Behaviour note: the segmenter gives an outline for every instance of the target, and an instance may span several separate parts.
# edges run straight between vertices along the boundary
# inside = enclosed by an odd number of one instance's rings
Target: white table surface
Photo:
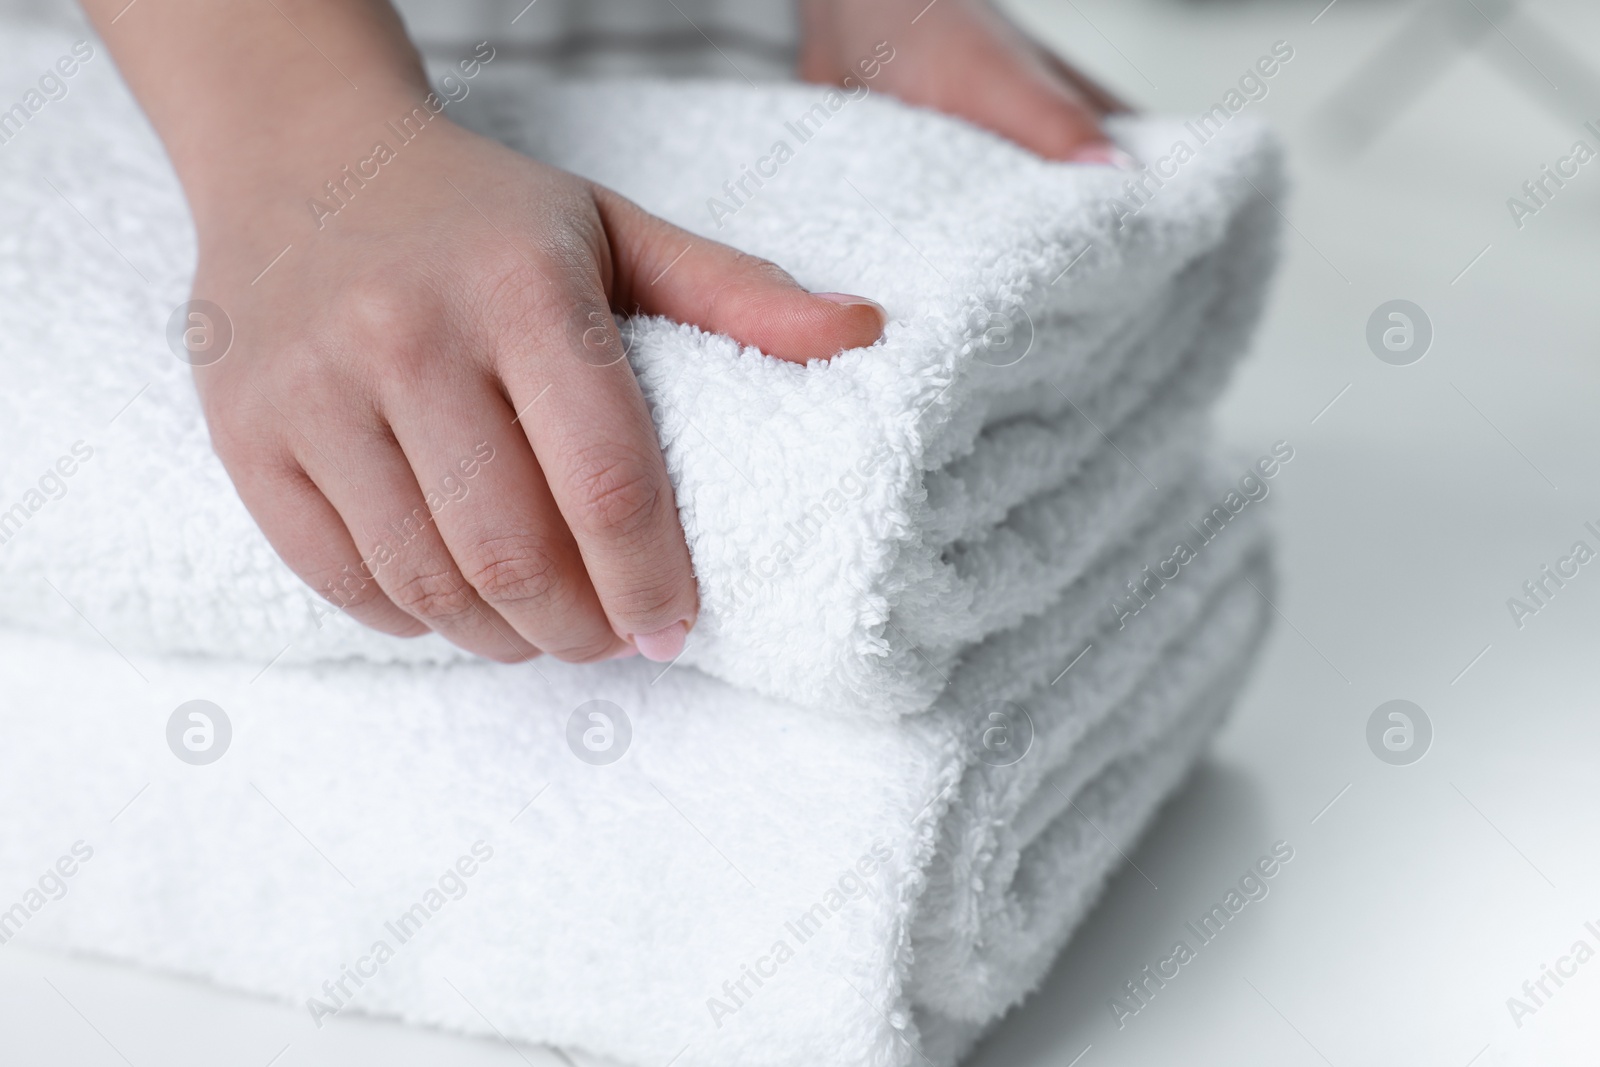
[[[1340,0],[1314,22],[1325,0],[1241,3],[1134,0],[1027,0],[1018,14],[1152,110],[1202,111],[1278,39],[1297,51],[1253,110],[1274,119],[1292,148],[1297,191],[1287,203],[1287,259],[1265,330],[1224,406],[1224,435],[1249,456],[1287,439],[1297,455],[1273,486],[1283,537],[1281,616],[1264,664],[1208,763],[1171,803],[1039,993],[1001,1025],[972,1061],[982,1067],[1257,1064],[1571,1065],[1600,1063],[1600,958],[1587,963],[1518,1027],[1505,1003],[1560,956],[1600,918],[1600,668],[1600,566],[1586,567],[1519,631],[1505,604],[1524,582],[1600,523],[1596,451],[1600,163],[1589,166],[1519,232],[1504,202],[1581,135],[1578,121],[1550,109],[1548,36],[1600,67],[1600,12],[1572,0],[1530,3],[1403,95],[1376,70],[1349,80],[1418,5]],[[196,983],[10,947],[0,950],[0,1063],[24,1065],[478,1065],[563,1062],[553,1053],[349,1018],[315,1031],[303,1009],[218,992]],[[1120,1028],[1107,1003],[1279,839],[1296,855],[1226,930]],[[1427,357],[1406,368],[1380,363],[1364,342],[1368,315],[1394,297],[1421,304],[1437,332]],[[1378,704],[1401,697],[1422,706],[1435,729],[1427,756],[1407,767],[1384,764],[1366,746],[1365,723]],[[1323,107],[1353,95],[1393,119],[1356,154],[1331,150]],[[1581,112],[1583,87],[1562,71],[1560,91]],[[1414,39],[1397,53],[1411,62],[1428,48]]]

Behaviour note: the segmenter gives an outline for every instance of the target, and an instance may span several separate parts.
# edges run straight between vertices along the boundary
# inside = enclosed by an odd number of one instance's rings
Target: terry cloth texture
[[[876,97],[839,102],[822,89],[697,83],[556,85],[486,74],[452,113],[619,190],[678,223],[779,262],[810,289],[872,294],[892,316],[883,342],[808,368],[780,362],[693,328],[654,318],[626,322],[631,359],[654,410],[699,580],[703,610],[682,663],[797,704],[889,716],[926,709],[967,647],[1041,612],[1110,550],[1132,516],[1198,446],[1198,418],[1217,393],[1255,318],[1271,259],[1274,212],[1260,193],[1278,189],[1277,155],[1260,129],[1238,125],[1209,143],[1134,216],[1106,208],[1130,178],[1112,168],[1051,165],[965,124]],[[0,458],[0,475],[23,485],[80,437],[98,450],[96,493],[74,493],[27,519],[29,530],[0,552],[0,619],[75,634],[84,613],[119,647],[305,663],[358,657],[380,662],[451,662],[461,655],[437,638],[403,642],[334,615],[274,556],[212,459],[186,367],[168,353],[164,335],[193,270],[193,237],[178,187],[147,126],[102,56],[84,65],[68,97],[40,112],[4,150],[0,280],[18,297],[0,351],[17,382],[0,402],[9,424],[40,430]],[[45,69],[67,45],[18,34],[7,40],[7,71]],[[1135,153],[1163,154],[1177,134],[1162,122],[1136,122],[1118,133]],[[296,253],[316,235],[308,209],[307,232],[272,269],[294,271]]]
[[[0,151],[0,363],[9,371],[0,410],[0,795],[0,895],[0,936],[130,960],[301,1003],[315,1019],[355,1011],[581,1049],[634,1065],[949,1064],[1038,981],[1156,808],[1193,762],[1243,682],[1267,621],[1271,574],[1259,508],[1247,508],[1201,539],[1193,527],[1231,488],[1203,456],[1204,415],[1255,315],[1270,256],[1276,154],[1259,130],[1230,127],[1121,225],[1104,206],[1129,177],[1103,168],[1049,165],[964,124],[873,97],[838,104],[819,89],[693,83],[557,85],[486,73],[457,111],[527,150],[609,184],[683,225],[780,262],[810,288],[868,293],[893,319],[882,344],[800,368],[667,321],[629,320],[630,357],[653,406],[697,570],[705,610],[681,665],[483,665],[435,641],[395,642],[319,612],[255,529],[212,455],[187,373],[165,342],[169,316],[187,296],[194,238],[170,168],[98,44],[64,98],[44,105]],[[191,767],[168,749],[173,709],[199,698],[224,708],[232,738],[218,763]],[[0,35],[0,86],[9,100],[72,46],[70,35],[8,27]],[[1195,555],[1132,616],[1109,606],[1182,540]],[[1134,153],[1165,153],[1174,131],[1143,120],[1117,128]],[[87,852],[58,901],[39,878],[61,855]],[[759,187],[743,174],[770,169],[779,140],[791,150]]]
[[[1164,797],[1181,780],[1240,686],[1267,618],[1268,572],[1249,534],[1232,530],[1122,630],[1102,614],[1089,652],[1055,684],[1011,700],[1032,665],[995,647],[970,714],[946,707],[896,722],[829,715],[752,695],[696,673],[631,662],[596,671],[552,663],[507,669],[478,664],[260,666],[245,661],[132,656],[137,672],[104,645],[9,633],[1,643],[0,796],[9,829],[0,839],[0,934],[39,947],[72,949],[186,974],[300,1004],[314,1020],[360,1012],[583,1050],[641,1067],[677,1060],[692,1067],[952,1064],[994,1020],[1035,986]],[[166,749],[172,709],[199,697],[226,709],[232,746],[215,765],[188,767]],[[576,756],[595,701],[632,735],[617,762],[593,767]],[[60,901],[23,895],[79,840],[94,851]],[[487,853],[471,877],[445,877],[461,857]]]

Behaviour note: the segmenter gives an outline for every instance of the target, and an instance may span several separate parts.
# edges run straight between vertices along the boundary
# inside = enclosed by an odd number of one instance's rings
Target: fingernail
[[[1125,169],[1134,169],[1136,165],[1134,158],[1126,152],[1109,142],[1089,142],[1078,147],[1069,157],[1069,161],[1089,164],[1110,165]]]
[[[855,295],[832,292],[819,292],[810,295],[844,306],[865,306],[873,308],[877,312],[881,323],[886,324],[889,319],[885,308],[875,301]]]
[[[669,662],[676,659],[684,649],[688,627],[681,621],[654,633],[648,634],[630,635],[630,639],[645,658],[654,662]]]

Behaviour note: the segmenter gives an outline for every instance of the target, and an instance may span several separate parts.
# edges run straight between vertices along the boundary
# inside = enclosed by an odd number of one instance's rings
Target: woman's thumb
[[[880,337],[888,317],[881,306],[864,297],[835,293],[810,293],[775,264],[687,232],[650,214],[628,200],[601,189],[596,195],[613,254],[612,303],[622,309],[663,316],[731,337],[775,357],[798,363],[829,358],[845,350],[871,345]]]

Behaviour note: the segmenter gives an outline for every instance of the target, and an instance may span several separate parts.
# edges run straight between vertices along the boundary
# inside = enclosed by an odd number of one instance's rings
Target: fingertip
[[[874,301],[867,298],[850,294],[834,292],[817,292],[810,295],[844,307],[865,307],[874,309],[879,319],[879,331],[887,320],[887,313],[883,306]]]
[[[889,316],[880,304],[867,298],[849,294],[826,292],[787,295],[784,300],[788,308],[775,314],[758,316],[759,328],[750,332],[745,340],[778,359],[802,364],[815,360],[827,360],[852,349],[869,347],[881,339]]]
[[[688,622],[680,621],[653,633],[631,635],[631,643],[644,658],[652,662],[667,663],[675,661],[683,652],[689,630]]]
[[[866,297],[833,292],[810,294],[845,309],[848,317],[842,324],[839,332],[840,346],[835,354],[854,348],[868,347],[881,339],[889,318],[887,311],[882,305]]]
[[[1127,170],[1135,169],[1136,163],[1134,157],[1109,141],[1099,140],[1081,143],[1067,155],[1066,161],[1094,165],[1105,165]]]

